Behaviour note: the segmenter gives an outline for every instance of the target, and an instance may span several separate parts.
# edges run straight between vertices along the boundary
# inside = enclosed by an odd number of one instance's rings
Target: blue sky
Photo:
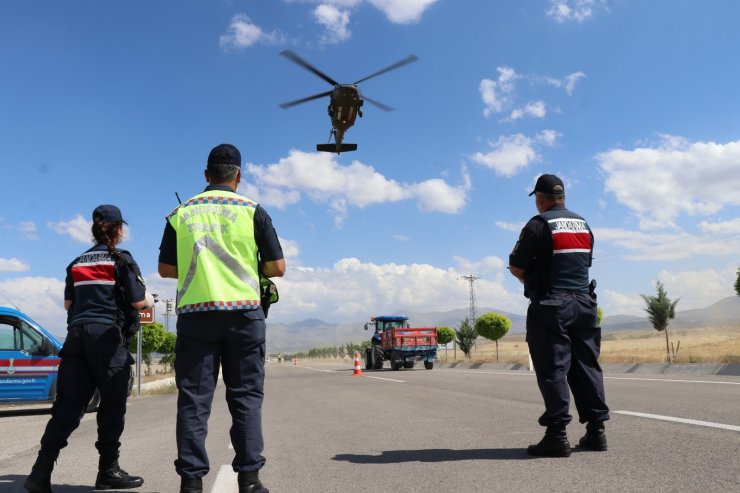
[[[740,70],[736,60],[740,47],[740,3],[730,1],[526,0],[495,2],[478,0],[282,0],[70,2],[6,0],[0,4],[0,156],[4,188],[0,198],[0,301],[10,300],[54,332],[64,333],[63,286],[65,266],[89,245],[90,213],[100,202],[118,204],[129,224],[123,247],[134,253],[152,292],[174,299],[174,283],[156,274],[158,248],[166,214],[176,205],[175,191],[184,199],[202,190],[205,161],[211,146],[227,141],[240,147],[244,161],[244,177],[239,191],[264,205],[273,219],[286,254],[288,273],[277,281],[282,301],[271,310],[270,320],[287,322],[308,318],[344,323],[395,310],[434,311],[468,307],[468,284],[459,276],[474,274],[477,304],[523,314],[527,308],[519,283],[507,272],[508,256],[525,221],[537,212],[529,193],[539,173],[557,173],[565,181],[569,207],[587,218],[597,237],[592,275],[598,279],[600,302],[606,315],[643,314],[640,293],[652,294],[659,279],[672,297],[682,296],[678,309],[703,307],[732,294],[740,244]],[[330,126],[325,99],[283,110],[278,104],[331,89],[325,82],[278,54],[286,48],[294,51],[339,82],[353,82],[413,53],[420,61],[361,84],[362,93],[397,109],[389,114],[369,105],[344,140],[359,144],[356,152],[337,155],[315,153],[315,144],[328,141]]]

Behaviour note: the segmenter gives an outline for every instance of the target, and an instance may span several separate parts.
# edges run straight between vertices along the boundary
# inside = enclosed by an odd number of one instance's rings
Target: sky
[[[262,204],[273,220],[285,253],[288,272],[276,282],[282,299],[271,310],[268,322],[291,322],[314,318],[342,324],[400,310],[431,312],[469,307],[471,275],[477,305],[525,315],[527,303],[517,280],[507,271],[508,257],[523,226],[537,211],[530,193],[539,174],[556,173],[565,182],[568,207],[587,218],[596,238],[592,271],[604,315],[644,315],[642,294],[655,294],[655,281],[663,282],[670,298],[680,297],[679,310],[704,307],[732,294],[740,257],[740,29],[739,1],[636,0],[134,0],[125,2],[4,0],[0,5],[0,155],[3,189],[0,199],[0,305],[14,304],[57,335],[66,332],[63,291],[66,265],[90,246],[91,211],[103,202],[119,205],[128,224],[122,247],[132,252],[151,290],[162,300],[175,298],[175,283],[157,275],[158,250],[167,214],[182,200],[203,191],[206,158],[211,147],[228,141],[240,148],[244,164],[239,192]],[[359,84],[362,93],[396,109],[388,113],[368,104],[344,139],[359,150],[339,155],[315,152],[315,144],[329,142],[328,97],[283,110],[279,104],[332,89],[327,83],[281,55],[291,49],[338,82],[351,83],[413,54],[419,61]],[[158,303],[156,319],[163,322],[163,303]]]

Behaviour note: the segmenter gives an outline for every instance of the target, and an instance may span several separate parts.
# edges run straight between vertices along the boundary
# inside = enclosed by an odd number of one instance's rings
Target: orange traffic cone
[[[354,365],[354,369],[353,376],[362,376],[362,372],[360,363],[360,359],[359,352],[355,352]]]

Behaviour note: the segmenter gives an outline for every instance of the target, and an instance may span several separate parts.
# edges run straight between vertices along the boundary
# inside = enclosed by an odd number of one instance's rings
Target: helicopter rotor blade
[[[372,99],[367,97],[368,96],[363,95],[362,98],[366,101],[372,104],[382,110],[387,112],[394,111],[394,108],[391,107]]]
[[[289,50],[284,50],[279,54],[284,56],[299,65],[310,71],[322,79],[331,84],[335,86],[340,84],[316,68],[299,56],[293,52]]]
[[[317,94],[296,100],[284,103],[279,105],[281,108],[286,109],[293,106],[312,100],[321,98],[330,95],[333,91],[328,91],[323,93]]]
[[[358,84],[365,81],[369,79],[399,68],[414,62],[418,60],[418,57],[414,55],[411,55],[406,58],[395,63],[383,69],[365,77],[353,83]]]

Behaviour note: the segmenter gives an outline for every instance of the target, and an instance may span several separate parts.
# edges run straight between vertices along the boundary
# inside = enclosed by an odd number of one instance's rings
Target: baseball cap
[[[209,154],[207,163],[209,167],[218,164],[228,164],[241,167],[241,156],[239,150],[234,145],[228,144],[220,144],[212,149]]]
[[[564,195],[565,192],[562,180],[557,176],[550,174],[542,174],[537,180],[534,190],[529,194],[530,196],[538,192],[541,193],[553,195]]]
[[[123,220],[121,212],[119,208],[114,205],[107,204],[103,204],[95,208],[92,215],[93,221],[110,222],[122,222],[128,224],[127,222]]]

